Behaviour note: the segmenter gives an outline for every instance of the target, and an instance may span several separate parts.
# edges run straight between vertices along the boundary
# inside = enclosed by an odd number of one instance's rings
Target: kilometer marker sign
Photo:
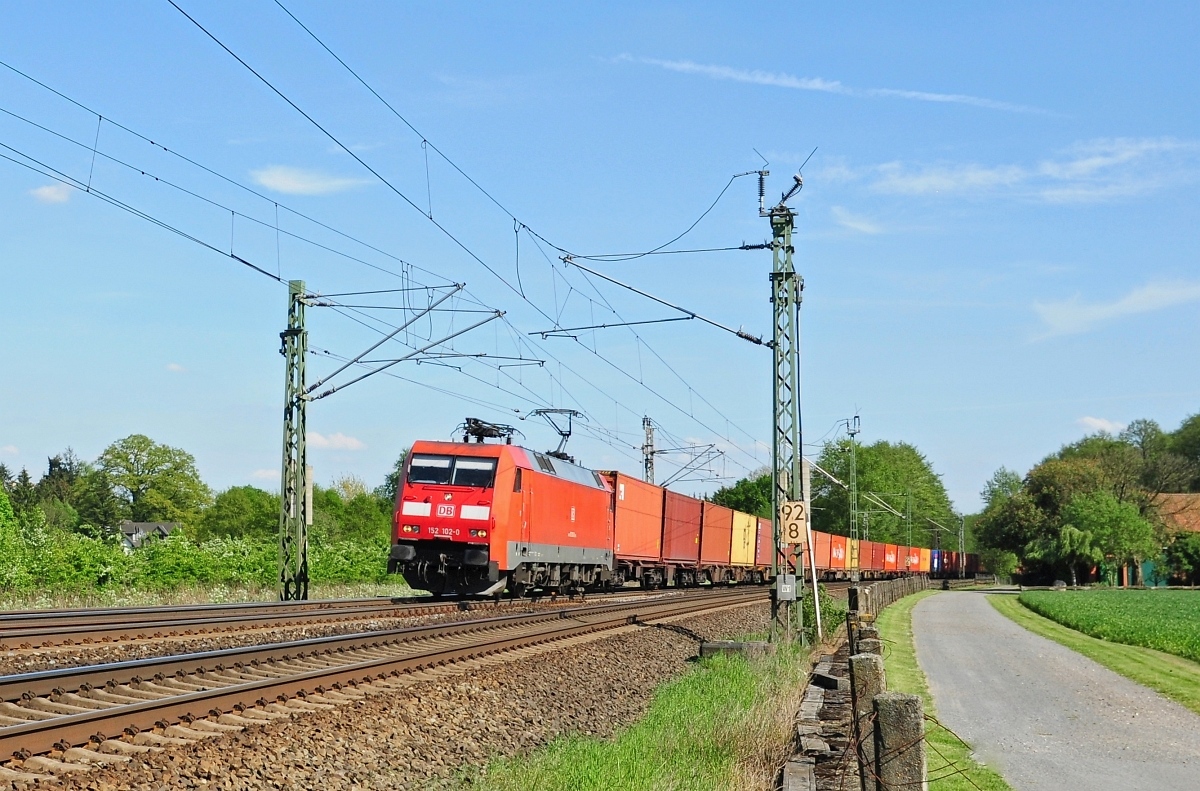
[[[780,509],[781,529],[781,542],[787,544],[804,544],[807,524],[805,505],[803,501],[787,501],[782,504]]]

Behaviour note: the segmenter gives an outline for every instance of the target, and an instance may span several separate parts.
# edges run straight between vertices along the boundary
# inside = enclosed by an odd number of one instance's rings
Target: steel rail
[[[0,728],[0,755],[42,753],[67,745],[84,744],[190,717],[202,718],[307,693],[320,693],[331,687],[375,680],[392,675],[638,623],[765,601],[766,593],[760,589],[727,591],[637,602],[610,603],[545,612],[508,615],[470,621],[243,648],[0,677],[0,719],[9,724]],[[154,674],[151,682],[142,681],[146,674]]]
[[[266,602],[208,605],[11,612],[0,615],[0,648],[9,649],[64,644],[122,641],[148,637],[193,636],[199,632],[245,629],[373,618],[404,618],[458,611],[501,610],[533,603],[547,603],[547,600],[447,600],[430,597],[413,597],[309,602]],[[664,592],[618,591],[593,594],[598,597],[622,595],[637,596]]]

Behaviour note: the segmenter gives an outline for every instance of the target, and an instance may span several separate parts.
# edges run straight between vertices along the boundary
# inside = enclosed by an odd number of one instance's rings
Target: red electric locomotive
[[[610,577],[613,567],[613,522],[611,490],[605,478],[594,472],[558,458],[512,445],[418,441],[409,453],[398,492],[388,573],[400,573],[412,587],[437,593],[492,594],[507,589],[515,595],[534,587],[569,589],[600,584]]]

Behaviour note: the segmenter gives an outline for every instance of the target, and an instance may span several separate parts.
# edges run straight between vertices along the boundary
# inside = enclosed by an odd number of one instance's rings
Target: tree
[[[13,476],[9,468],[4,464],[0,462],[0,491],[8,492],[14,482]]]
[[[1073,499],[1063,511],[1063,521],[1088,532],[1093,538],[1093,542],[1100,555],[1098,560],[1108,560],[1115,566],[1139,566],[1143,559],[1158,556],[1161,545],[1156,539],[1154,529],[1150,522],[1143,518],[1133,503],[1120,501],[1109,492],[1100,491],[1081,495]]]
[[[39,498],[36,488],[26,468],[22,468],[11,488],[9,497],[14,512],[18,517],[37,508]]]
[[[128,505],[132,520],[140,522],[171,521],[194,525],[201,510],[211,499],[211,492],[201,479],[195,465],[194,457],[183,450],[156,443],[144,435],[135,434],[113,443],[98,458],[98,467],[108,475]]]
[[[999,579],[1011,578],[1018,565],[1018,559],[1015,553],[1005,550],[993,548],[983,548],[980,553],[980,560],[984,569],[991,572]]]
[[[1018,493],[1022,487],[1022,479],[1019,474],[1005,467],[1000,467],[985,484],[981,494],[985,507],[985,511],[999,507],[1007,500]]]
[[[117,495],[112,479],[104,470],[95,468],[88,465],[76,480],[73,489],[72,502],[78,514],[78,531],[93,537],[108,536],[114,535],[120,522],[130,517],[130,506]]]
[[[933,537],[928,519],[947,525],[956,521],[950,501],[940,477],[932,468],[927,459],[911,444],[880,441],[873,444],[860,446],[856,451],[860,511],[869,511],[869,537],[874,540],[896,543],[908,543],[907,522],[876,503],[865,493],[871,493],[901,513],[905,513],[908,493],[912,496],[913,542],[921,542]],[[814,471],[812,485],[813,529],[841,535],[848,535],[850,527],[850,504],[847,489]],[[844,484],[849,483],[850,472],[849,440],[826,443],[817,463]]]
[[[405,449],[400,454],[390,471],[386,474],[384,483],[375,489],[374,493],[392,506],[396,501],[404,467],[409,450]]]
[[[770,470],[764,467],[751,473],[749,477],[741,479],[731,486],[719,488],[709,498],[711,502],[736,510],[766,518],[772,518],[772,475]]]
[[[344,475],[334,480],[332,488],[336,490],[344,500],[351,500],[358,496],[367,494],[367,490],[365,482],[359,477],[351,475]]]
[[[1092,533],[1069,524],[1065,524],[1055,531],[1038,537],[1026,547],[1025,554],[1028,558],[1039,560],[1051,567],[1066,567],[1071,577],[1071,586],[1077,586],[1077,569],[1081,564],[1089,568],[1103,558],[1103,554],[1099,548],[1094,545]]]
[[[44,501],[56,499],[64,503],[71,503],[74,484],[85,469],[85,465],[69,446],[64,453],[48,458],[48,471],[37,483],[38,496]]]
[[[1186,459],[1190,462],[1194,473],[1188,485],[1188,491],[1200,491],[1200,413],[1190,416],[1183,421],[1177,430],[1171,433],[1168,438],[1168,446],[1173,453]]]
[[[274,535],[278,528],[280,508],[280,497],[252,486],[239,486],[230,488],[217,495],[212,505],[205,509],[199,521],[196,538],[201,541],[217,538],[255,537],[268,538]]]
[[[1168,568],[1173,575],[1194,586],[1200,578],[1200,533],[1189,532],[1176,535],[1171,542],[1167,545],[1164,558]]]
[[[328,542],[345,541],[360,541],[366,543],[381,541],[386,544],[390,535],[393,504],[371,493],[362,492],[349,499],[343,497],[339,489],[314,486],[313,501],[313,526],[309,533],[315,540]]]

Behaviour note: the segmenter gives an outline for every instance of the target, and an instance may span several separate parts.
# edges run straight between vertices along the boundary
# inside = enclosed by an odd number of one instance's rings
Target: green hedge
[[[150,590],[166,590],[197,585],[271,586],[277,578],[278,549],[274,540],[266,538],[219,538],[198,542],[178,533],[161,540],[152,540],[129,553],[116,540],[88,536],[48,527],[42,519],[20,520],[14,516],[6,498],[0,495],[0,591],[23,592],[44,589],[65,592],[76,592],[116,586]],[[314,583],[382,582],[386,579],[387,538],[367,541],[311,541],[309,556],[310,579]]]

